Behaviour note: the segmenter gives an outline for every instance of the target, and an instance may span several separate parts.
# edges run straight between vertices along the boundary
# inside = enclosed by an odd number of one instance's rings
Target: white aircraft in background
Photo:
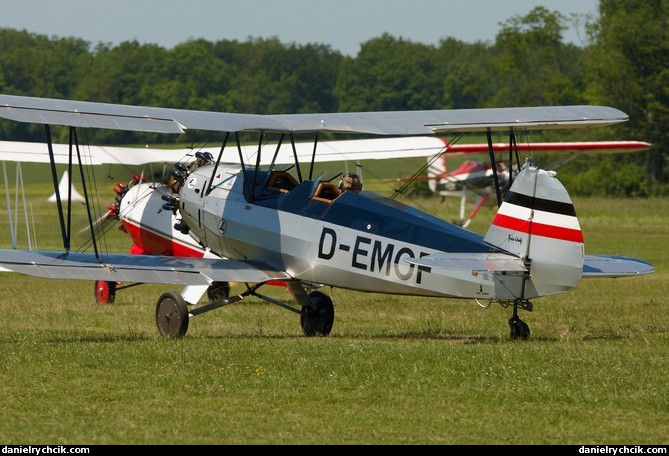
[[[189,293],[169,291],[159,297],[154,315],[160,335],[180,338],[187,333],[190,319],[215,309],[253,296],[299,314],[303,333],[308,336],[327,336],[332,330],[335,315],[333,301],[321,290],[310,290],[313,283],[365,292],[496,302],[514,308],[509,323],[511,338],[528,339],[530,327],[518,317],[518,310],[533,310],[532,299],[568,292],[576,288],[583,277],[618,277],[652,273],[653,266],[640,259],[608,255],[585,255],[583,238],[572,201],[554,174],[526,162],[512,184],[485,237],[369,191],[342,193],[334,183],[302,171],[296,152],[294,169],[279,169],[272,159],[268,167],[262,167],[260,145],[254,162],[247,163],[238,147],[238,164],[231,165],[221,158],[231,137],[238,145],[240,132],[257,132],[261,146],[269,135],[277,134],[277,152],[286,138],[293,144],[295,135],[333,133],[414,136],[459,132],[485,132],[490,140],[491,131],[507,131],[512,138],[526,130],[610,125],[628,120],[626,114],[614,108],[597,106],[560,106],[455,110],[273,115],[237,114],[0,95],[0,118],[44,125],[48,152],[53,159],[50,124],[70,127],[71,151],[79,151],[77,128],[101,128],[179,134],[188,130],[225,132],[221,153],[192,167],[176,166],[171,174],[175,181],[163,206],[179,216],[181,229],[221,258],[192,258],[151,255],[101,254],[94,242],[94,253],[72,253],[63,210],[71,205],[58,202],[64,251],[60,252],[0,250],[0,266],[18,272],[46,278],[177,284],[205,288],[215,282],[246,283],[245,292],[201,305]],[[284,302],[257,292],[263,285],[276,280],[285,281],[292,302]],[[318,153],[315,141],[310,170]]]

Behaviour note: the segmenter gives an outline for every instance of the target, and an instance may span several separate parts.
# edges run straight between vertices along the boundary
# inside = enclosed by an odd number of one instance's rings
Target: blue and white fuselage
[[[239,167],[218,168],[210,193],[206,194],[213,166],[203,166],[189,175],[180,191],[179,211],[195,237],[208,246],[212,252],[226,258],[257,261],[285,271],[297,280],[362,291],[429,296],[473,296],[490,297],[491,292],[480,285],[494,286],[493,281],[481,279],[473,281],[470,272],[462,283],[445,284],[444,277],[429,274],[431,267],[413,264],[407,261],[442,252],[490,253],[495,251],[481,236],[398,202],[371,192],[343,192],[330,200],[316,196],[321,181],[304,180],[288,192],[269,189],[264,185],[269,179],[266,171],[260,171],[256,177],[256,186],[252,193],[253,170],[241,171]]]

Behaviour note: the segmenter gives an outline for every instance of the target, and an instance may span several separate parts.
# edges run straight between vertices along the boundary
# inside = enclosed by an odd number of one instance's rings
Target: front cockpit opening
[[[287,193],[297,186],[298,184],[297,180],[289,173],[286,171],[273,171],[270,175],[267,187],[269,190],[276,191],[283,193]]]

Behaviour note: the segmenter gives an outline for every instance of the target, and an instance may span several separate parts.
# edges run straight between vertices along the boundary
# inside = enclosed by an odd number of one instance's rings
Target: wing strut
[[[56,168],[52,141],[49,124],[45,124],[45,130],[52,174],[52,178],[55,190],[61,232],[65,251],[69,253],[70,248],[69,241],[69,237],[67,234],[65,226],[62,202],[59,189],[57,172]]]
[[[214,166],[211,177],[209,180],[208,186],[205,195],[209,195],[212,190],[213,186],[214,178],[215,176],[225,148],[227,144],[229,137],[230,132],[226,132],[226,134],[217,159]],[[242,162],[242,167],[244,166]],[[241,154],[240,157],[241,160]]]
[[[291,132],[290,136],[291,144],[297,172],[299,182],[302,182],[301,167],[300,169],[295,143],[294,136]]]
[[[257,151],[255,169],[253,173],[253,178],[251,183],[250,196],[249,201],[252,202],[255,200],[255,189],[257,178],[258,172],[260,168],[261,161],[261,157],[262,145],[264,136],[264,132],[261,131],[259,135],[258,149]],[[246,182],[246,179],[243,180]]]
[[[314,145],[312,154],[312,158],[311,163],[309,175],[309,180],[313,179],[313,173],[315,158],[317,145],[318,143],[318,133],[315,133],[314,141]]]
[[[245,172],[246,170],[245,163],[243,157],[242,150],[240,142],[239,134],[240,133],[236,132],[235,133],[236,144],[240,160],[240,164],[242,168],[242,171]]]
[[[71,245],[71,215],[72,193],[68,191],[67,210],[67,227],[65,223],[65,217],[63,211],[63,202],[61,198],[59,187],[51,134],[49,125],[45,123],[45,133],[47,141],[50,162],[56,198],[64,250],[69,253]],[[94,228],[94,224],[91,213],[86,183],[76,130],[74,127],[70,127],[69,132],[68,188],[72,189],[72,169],[73,147],[76,148],[78,162],[84,194],[84,199],[87,210],[87,214],[91,233],[91,237],[96,259],[99,259],[99,255]]]
[[[491,130],[489,127],[486,131],[489,153],[490,161],[492,169],[493,176],[495,189],[498,203],[498,207],[502,205],[502,200],[496,164],[491,134]]]
[[[507,188],[510,188],[513,182],[514,176],[513,172],[514,168],[513,163],[514,154],[515,152],[516,168],[519,172],[521,168],[521,164],[518,147],[516,136],[514,131],[512,130],[509,137],[509,151],[508,174],[509,178],[508,179]]]
[[[84,197],[91,234],[92,243],[96,258],[99,258],[95,232],[95,226],[91,212],[87,191],[87,187],[81,157],[78,139],[75,127],[70,127],[70,167],[71,169],[72,155],[72,142],[74,139],[74,144],[76,149],[80,173],[84,195]],[[71,190],[68,194],[68,232],[70,232],[70,222],[71,214],[69,214],[71,205]],[[70,181],[69,184],[72,189],[71,177],[69,177]],[[70,172],[68,176],[72,176]]]
[[[276,149],[271,162],[269,166],[269,171],[263,186],[267,185],[271,177],[271,173],[273,170],[275,165],[276,159],[279,153],[280,149],[281,146],[285,137],[285,133],[281,133],[279,139],[277,143]]]

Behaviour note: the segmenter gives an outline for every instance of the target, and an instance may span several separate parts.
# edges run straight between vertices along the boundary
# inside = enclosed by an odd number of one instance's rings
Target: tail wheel
[[[156,305],[156,323],[160,334],[165,337],[172,338],[178,338],[184,336],[188,330],[189,318],[189,313],[186,302],[180,294],[175,292],[170,291],[163,294],[159,299]]]
[[[530,329],[528,325],[523,321],[516,317],[512,317],[509,321],[510,331],[510,335],[511,339],[517,339],[519,338],[525,340],[529,339],[530,335]]]
[[[334,307],[331,298],[324,293],[318,291],[314,291],[309,294],[311,301],[311,305],[306,305],[302,306],[301,316],[300,320],[303,332],[307,336],[327,336],[332,329],[334,321]]]
[[[110,304],[114,302],[116,290],[117,282],[104,281],[100,280],[96,281],[94,291],[96,302],[100,304]]]

